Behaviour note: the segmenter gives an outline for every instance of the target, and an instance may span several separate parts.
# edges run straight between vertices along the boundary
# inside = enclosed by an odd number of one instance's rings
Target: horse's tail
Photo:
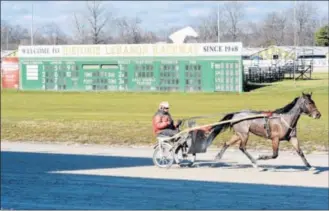
[[[230,122],[226,122],[228,123],[224,123],[219,125],[213,126],[213,135],[216,137],[219,133],[223,132],[232,125],[231,124]],[[223,121],[231,120],[236,113],[237,112],[232,112],[234,113],[230,113],[224,116],[220,121],[220,122]]]
[[[211,127],[212,131],[209,135],[207,139],[208,146],[209,146],[219,133],[223,132],[232,125],[231,124],[230,122],[226,123],[225,123]],[[231,120],[233,117],[237,112],[233,112],[235,113],[230,113],[225,115],[220,121],[224,121]]]

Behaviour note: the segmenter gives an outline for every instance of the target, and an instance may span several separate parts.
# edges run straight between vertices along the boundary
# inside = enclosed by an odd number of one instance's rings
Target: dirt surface
[[[263,169],[254,169],[245,155],[235,149],[227,150],[220,163],[216,164],[212,161],[219,149],[211,149],[206,153],[197,155],[197,166],[190,168],[181,168],[175,165],[170,169],[160,169],[154,166],[152,162],[153,149],[149,147],[113,147],[94,145],[79,145],[49,144],[14,142],[1,142],[1,208],[6,209],[328,209],[328,176],[329,168],[328,153],[321,152],[305,155],[308,160],[315,170],[305,170],[301,158],[294,152],[280,152],[278,159],[257,162]],[[249,151],[252,156],[271,153],[267,151]]]

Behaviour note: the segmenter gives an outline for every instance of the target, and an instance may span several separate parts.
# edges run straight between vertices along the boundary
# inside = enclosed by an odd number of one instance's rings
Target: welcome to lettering
[[[49,48],[45,48],[39,47],[41,48],[22,48],[21,50],[23,54],[48,54],[50,53]]]

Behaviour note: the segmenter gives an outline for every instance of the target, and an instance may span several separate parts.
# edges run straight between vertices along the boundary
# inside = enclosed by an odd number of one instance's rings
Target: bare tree
[[[224,3],[223,10],[224,8],[224,15],[225,19],[228,24],[228,32],[232,37],[232,41],[237,41],[238,36],[240,32],[239,28],[245,14],[243,2],[234,1],[230,1],[232,2],[228,2]]]
[[[153,43],[159,41],[160,39],[155,33],[150,31],[145,30],[144,31],[140,25],[142,23],[141,19],[137,17],[133,18],[121,17],[123,18],[117,18],[116,23],[116,28],[117,34],[116,41],[119,43],[134,44],[149,43]]]
[[[8,22],[3,20],[1,20],[1,49],[12,50],[17,49],[18,47],[24,39],[27,39],[29,35],[28,30],[19,25],[12,25]]]
[[[90,4],[87,4],[88,11],[90,16],[89,15],[88,21],[91,27],[91,33],[93,44],[97,44],[104,43],[104,37],[102,33],[103,31],[103,29],[107,23],[109,19],[109,14],[106,14],[105,8],[103,6],[102,8],[102,3],[97,1],[98,2],[94,1]]]
[[[160,41],[160,38],[153,32],[146,31],[148,32],[144,32],[143,37],[143,43],[154,43]]]
[[[9,35],[12,28],[11,27],[8,23],[7,21],[1,20],[1,47],[2,51],[4,49],[9,50],[9,36],[11,35]]]
[[[74,14],[73,20],[74,28],[74,40],[79,44],[83,44],[87,42],[87,30],[85,26],[87,24],[83,23],[84,19],[83,18],[79,18],[75,12]]]
[[[111,13],[107,10],[103,2],[95,1],[90,1],[92,2],[87,2],[86,11],[81,13],[82,14],[79,18],[76,13],[74,13],[73,22],[75,30],[76,37],[76,41],[81,44],[84,43],[88,43],[89,39],[92,44],[106,43],[109,39],[110,36],[105,32],[108,25],[112,17]]]
[[[319,28],[325,26],[325,25],[329,25],[329,18],[327,13],[326,15],[325,15],[321,18],[319,20],[319,27],[318,25]]]
[[[283,13],[275,12],[270,12],[265,19],[263,27],[263,36],[268,44],[281,45],[283,45],[285,36],[285,33],[287,25],[287,18]]]
[[[42,35],[45,39],[48,45],[49,44],[57,45],[60,44],[66,44],[66,37],[65,35],[58,25],[53,22],[48,24],[47,24],[43,26],[42,33]]]
[[[312,35],[310,38],[310,34],[312,34],[315,30],[315,26],[314,24],[316,20],[317,10],[316,5],[311,2],[297,2],[296,8],[291,8],[290,12],[291,16],[291,20],[293,20],[292,14],[293,15],[294,14],[293,9],[295,9],[296,13],[296,20],[297,44],[300,45],[305,45],[313,43],[313,39]]]
[[[258,24],[250,21],[242,25],[243,33],[240,34],[241,39],[241,43],[242,41],[244,47],[258,46],[260,40],[258,39],[254,39],[255,36],[256,38],[259,30]]]
[[[221,42],[230,40],[231,35],[228,35],[228,26],[226,18],[223,13],[220,13],[218,18],[217,7],[210,12],[208,16],[201,18],[200,20],[195,26],[199,34],[199,42],[217,42],[219,37]],[[219,20],[219,24],[218,26],[218,22]]]
[[[143,42],[143,38],[142,31],[139,25],[140,25],[141,21],[140,19],[136,17],[136,18],[129,19],[125,17],[121,18],[118,18],[116,21],[117,28],[119,39],[117,40],[121,43],[133,44],[137,44]]]
[[[171,34],[177,31],[183,27],[175,26],[174,27],[170,27],[166,29],[162,29],[157,31],[157,33],[156,33],[158,38],[163,42],[168,42],[168,43],[172,42],[169,37]]]

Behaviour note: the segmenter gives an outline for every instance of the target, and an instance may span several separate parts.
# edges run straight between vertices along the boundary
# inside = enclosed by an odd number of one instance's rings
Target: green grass
[[[298,136],[304,149],[313,150],[317,149],[328,150],[328,74],[313,74],[314,80],[297,81],[287,80],[279,82],[241,94],[237,93],[116,93],[44,92],[28,92],[5,90],[1,91],[1,139],[13,141],[45,141],[91,143],[114,144],[153,144],[155,140],[152,134],[151,121],[153,115],[157,108],[159,102],[165,100],[170,102],[172,115],[175,119],[212,113],[237,111],[242,109],[271,110],[281,107],[290,102],[303,91],[308,92],[312,91],[315,102],[322,115],[321,120],[316,120],[304,115],[299,121],[298,128]],[[271,142],[251,135],[248,148],[271,148]],[[227,131],[216,138],[214,145],[220,145],[232,135],[232,131]],[[199,123],[212,123],[222,117],[203,120]],[[281,147],[286,148],[291,148],[289,144],[283,143]]]

